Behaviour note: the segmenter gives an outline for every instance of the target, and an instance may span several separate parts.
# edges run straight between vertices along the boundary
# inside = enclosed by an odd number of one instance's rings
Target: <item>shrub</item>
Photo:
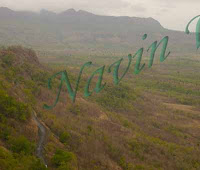
[[[35,73],[33,73],[33,75],[31,77],[34,82],[37,82],[41,84],[39,85],[45,86],[46,86],[46,85],[48,81],[48,79],[50,76],[48,73],[41,70],[40,70]]]
[[[17,162],[13,157],[12,154],[2,147],[0,145],[0,169],[5,170],[9,169],[13,169],[16,168]]]
[[[28,105],[25,104],[21,102],[15,101],[17,100],[12,97],[8,95],[2,90],[0,90],[0,106],[1,114],[3,114],[5,116],[17,119],[23,121],[25,121],[29,116],[30,118],[30,110],[28,106]]]
[[[55,153],[52,159],[53,164],[57,167],[62,166],[65,164],[67,167],[67,164],[70,164],[70,162],[76,159],[75,155],[73,153],[64,151],[59,149],[55,152]]]
[[[93,129],[91,125],[88,125],[87,127],[89,135],[93,130]]]
[[[0,139],[7,140],[8,140],[9,137],[11,133],[11,129],[8,125],[4,124],[0,124]]]
[[[48,170],[44,164],[38,159],[39,160],[34,161],[31,166],[31,170]]]
[[[62,163],[61,164],[58,168],[58,170],[75,170],[77,168],[73,168],[70,164]]]
[[[104,90],[99,96],[100,97],[96,97],[96,102],[98,103],[102,106],[110,110],[117,111],[126,111],[135,109],[133,107],[132,101],[136,100],[138,94],[136,94],[136,92],[128,86],[127,85],[123,85],[113,86],[107,85]]]
[[[65,132],[61,133],[61,134],[59,138],[60,142],[65,143],[67,143],[68,142],[70,138],[70,134],[68,132]]]
[[[3,170],[48,170],[42,162],[34,156],[29,155],[17,154],[13,154],[7,150],[0,146],[0,169]]]
[[[2,58],[3,63],[7,65],[7,66],[11,66],[13,64],[13,60],[15,56],[14,57],[14,53],[10,52],[7,52],[7,54],[3,55]]]
[[[35,145],[29,141],[28,141],[26,137],[22,136],[17,137],[19,138],[11,138],[10,141],[9,140],[11,150],[16,153],[23,153],[27,155],[30,154],[32,154],[35,148]]]
[[[36,100],[33,94],[31,89],[26,89],[26,88],[23,90],[25,95],[26,95],[26,98],[27,102],[28,102],[33,105],[37,104],[36,103]]]

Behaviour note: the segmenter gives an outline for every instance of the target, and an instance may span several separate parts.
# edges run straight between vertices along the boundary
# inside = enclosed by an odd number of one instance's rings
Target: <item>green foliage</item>
[[[129,143],[129,144],[131,148],[131,149],[136,156],[141,160],[144,161],[144,157],[145,153],[148,153],[149,151],[149,146],[142,141],[140,141],[136,139],[132,139]]]
[[[27,118],[29,118],[31,114],[30,111],[30,109],[27,104],[25,104],[21,102],[15,101],[17,100],[8,95],[2,90],[0,90],[0,114],[4,115],[4,116],[17,119],[23,121],[27,120]]]
[[[91,125],[88,125],[87,128],[89,134],[92,134],[90,133],[94,130],[93,129]]]
[[[61,134],[59,138],[60,142],[64,143],[68,143],[69,140],[71,136],[70,135],[68,132],[65,132],[61,133]]]
[[[128,120],[123,120],[123,126],[127,128],[131,127],[130,126],[130,124]]]
[[[10,127],[6,124],[0,123],[0,139],[7,140],[8,140],[10,135],[11,135],[11,127]]]
[[[131,169],[128,165],[124,157],[121,157],[119,161],[119,165],[125,170],[131,170]],[[133,170],[133,169],[132,168],[132,170]]]
[[[3,123],[7,121],[6,117],[4,116],[6,115],[0,114],[0,122]]]
[[[34,73],[33,74],[31,77],[33,81],[39,83],[39,85],[45,86],[46,88],[48,80],[48,79],[50,76],[50,74],[44,71],[40,70],[38,71],[37,71]]]
[[[39,160],[34,161],[31,166],[31,170],[48,170],[44,164],[38,159]]]
[[[107,145],[109,153],[109,154],[111,157],[113,159],[120,164],[120,160],[122,156],[122,154],[121,150],[112,144],[110,143],[107,144]]]
[[[3,170],[48,170],[45,166],[45,165],[41,163],[41,161],[36,158],[36,157],[28,155],[18,154],[13,154],[2,147],[0,145],[0,169]]]
[[[72,152],[68,152],[58,149],[55,153],[52,159],[52,161],[55,166],[60,168],[65,167],[70,167],[71,162],[76,161],[76,157]]]
[[[76,170],[76,168],[72,167],[70,164],[62,162],[61,165],[56,169],[61,170]]]
[[[11,52],[7,52],[7,54],[3,55],[1,59],[2,59],[3,63],[7,65],[8,66],[12,66],[14,57],[14,54]]]
[[[133,110],[132,102],[136,99],[137,95],[135,91],[134,90],[129,87],[131,86],[123,85],[113,86],[108,85],[107,87],[106,85],[104,92],[103,90],[99,97],[96,97],[96,99],[97,103],[98,103],[104,107],[110,110],[119,111]]]
[[[129,77],[129,80],[125,80],[118,86],[107,84],[104,90],[98,94],[94,94],[91,98],[106,109],[102,110],[107,115],[106,120],[100,114],[99,109],[102,108],[98,106],[97,114],[94,108],[84,109],[88,101],[78,100],[76,104],[67,104],[67,111],[63,108],[55,108],[55,112],[41,112],[43,121],[48,125],[52,132],[59,136],[60,142],[67,144],[60,153],[56,152],[52,159],[56,169],[65,170],[72,170],[74,161],[72,153],[63,151],[67,148],[78,151],[82,157],[79,160],[80,169],[115,169],[106,162],[117,164],[123,169],[129,170],[178,169],[200,169],[198,131],[198,123],[199,119],[198,108],[194,108],[185,111],[164,107],[162,103],[169,102],[193,105],[199,105],[200,101],[199,96],[199,87],[200,83],[198,73],[199,62],[194,63],[187,68],[188,74],[184,69],[180,67],[180,76],[172,73],[177,71],[177,63],[171,63],[175,65],[174,68],[168,65],[156,67],[156,64],[151,70],[145,71],[139,76]],[[33,156],[33,152],[30,148],[31,142],[13,137],[20,134],[25,133],[23,123],[17,120],[26,120],[31,111],[24,111],[23,107],[19,107],[19,102],[15,99],[4,92],[5,89],[14,94],[18,90],[21,99],[33,104],[35,99],[45,100],[47,96],[52,96],[53,93],[49,94],[45,89],[40,90],[40,86],[47,85],[47,77],[50,77],[46,71],[28,64],[23,60],[25,64],[19,69],[13,61],[5,59],[0,61],[0,80],[1,78],[0,86],[3,85],[0,91],[0,143],[8,149],[0,149],[0,169],[5,170],[41,170],[45,169],[44,165],[37,159]],[[70,66],[68,71],[72,69],[69,77],[73,87],[74,87],[80,67],[73,68],[77,63]],[[52,134],[50,145],[45,146],[45,153],[49,159],[57,146]],[[80,83],[79,93],[83,91],[88,77],[85,75]],[[60,83],[58,76],[53,82],[53,89],[56,94]],[[76,114],[82,113],[81,116],[73,116],[66,122],[67,116],[64,112]],[[65,131],[65,124],[67,124],[73,134],[71,138],[69,133]],[[111,59],[104,56],[103,60],[93,56],[94,60],[102,60],[104,62]],[[110,140],[106,143],[103,135],[99,134],[106,134]],[[62,67],[57,67],[58,71],[66,69],[66,65]],[[111,81],[109,76],[104,78],[108,84]],[[139,90],[143,92],[137,100]],[[100,67],[98,61],[93,67]],[[38,101],[34,106],[39,109]],[[67,94],[66,88],[63,88],[63,92]],[[71,62],[72,58],[68,58],[67,62]],[[80,65],[84,58],[78,61]],[[65,101],[63,97],[60,105]],[[64,113],[59,116],[55,113]],[[88,133],[91,134],[88,141]],[[94,154],[94,160],[90,161]],[[89,72],[83,74],[90,74],[90,70]],[[111,113],[105,110],[111,110]]]
[[[10,82],[13,82],[15,80],[16,76],[16,72],[14,68],[12,67],[10,68],[6,70],[5,70],[4,74],[6,79]]]
[[[11,137],[13,138],[9,139],[10,147],[11,150],[16,153],[23,153],[27,155],[30,154],[32,154],[35,148],[35,145],[27,140],[27,138],[23,136],[20,136],[16,138]]]
[[[142,165],[136,165],[134,169],[135,170],[145,170],[146,168]]]
[[[32,80],[26,80],[24,83],[26,87],[26,88],[30,89],[30,90],[33,94],[38,93],[39,89],[37,84],[35,84],[37,83]]]
[[[0,169],[3,170],[11,170],[15,168],[17,169],[18,163],[18,161],[12,156],[13,155],[4,149],[5,148],[0,147]]]
[[[36,100],[32,92],[32,89],[23,89],[24,92],[26,96],[27,102],[28,102],[33,105],[37,104],[36,103]]]

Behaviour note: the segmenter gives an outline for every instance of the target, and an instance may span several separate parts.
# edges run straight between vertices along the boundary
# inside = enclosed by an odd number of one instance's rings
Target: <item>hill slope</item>
[[[127,75],[126,79],[118,86],[113,85],[111,76],[105,74],[104,81],[108,82],[104,90],[99,94],[94,94],[88,99],[82,96],[85,84],[92,70],[86,71],[82,79],[76,102],[75,104],[71,103],[66,89],[63,88],[60,100],[56,107],[52,110],[46,110],[42,108],[44,104],[52,105],[55,100],[60,80],[58,76],[54,81],[52,91],[47,89],[47,79],[57,71],[54,67],[50,68],[39,63],[34,51],[20,47],[10,47],[5,49],[0,50],[0,122],[0,169],[6,170],[9,169],[28,169],[45,169],[44,165],[36,157],[36,146],[40,139],[36,122],[34,120],[32,114],[35,110],[38,119],[45,127],[47,132],[44,145],[43,155],[49,169],[78,169],[83,170],[104,169],[108,170],[119,169],[129,170],[144,169],[200,169],[199,146],[199,107],[200,100],[199,97],[199,62],[186,58],[179,68],[180,73],[177,72],[177,65],[178,61],[176,59],[160,66],[155,64],[154,69],[145,72],[138,77],[137,76]],[[69,73],[70,79],[74,87],[77,76],[77,69],[72,67]],[[191,68],[197,70],[192,74],[196,79],[191,76],[192,71]],[[61,64],[59,70],[64,69]],[[93,82],[91,88],[95,86],[95,82]],[[171,77],[165,76],[169,73]],[[185,107],[184,103],[190,105]]]

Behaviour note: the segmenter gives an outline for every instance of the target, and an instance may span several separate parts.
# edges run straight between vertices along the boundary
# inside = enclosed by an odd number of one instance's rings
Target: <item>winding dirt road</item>
[[[39,139],[36,151],[36,155],[42,160],[46,167],[47,167],[47,164],[45,160],[43,155],[44,145],[46,137],[46,130],[45,126],[41,123],[37,117],[36,113],[34,111],[33,116],[33,118],[37,124],[38,128],[38,131]]]

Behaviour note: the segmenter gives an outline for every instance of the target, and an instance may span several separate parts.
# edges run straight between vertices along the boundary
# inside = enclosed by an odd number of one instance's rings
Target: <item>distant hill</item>
[[[0,45],[23,45],[27,47],[32,47],[37,50],[48,51],[67,51],[71,53],[87,53],[91,51],[95,53],[129,53],[143,46],[146,47],[156,40],[160,40],[166,35],[170,37],[169,44],[170,49],[176,54],[191,53],[195,53],[195,40],[194,35],[187,35],[183,32],[165,29],[159,22],[152,18],[143,18],[123,16],[119,17],[111,16],[102,16],[93,14],[82,10],[76,11],[73,9],[69,9],[58,14],[44,9],[39,12],[41,13],[36,13],[28,11],[14,11],[8,8],[2,7],[0,9]],[[147,40],[143,41],[141,37],[145,33],[149,34]]]

